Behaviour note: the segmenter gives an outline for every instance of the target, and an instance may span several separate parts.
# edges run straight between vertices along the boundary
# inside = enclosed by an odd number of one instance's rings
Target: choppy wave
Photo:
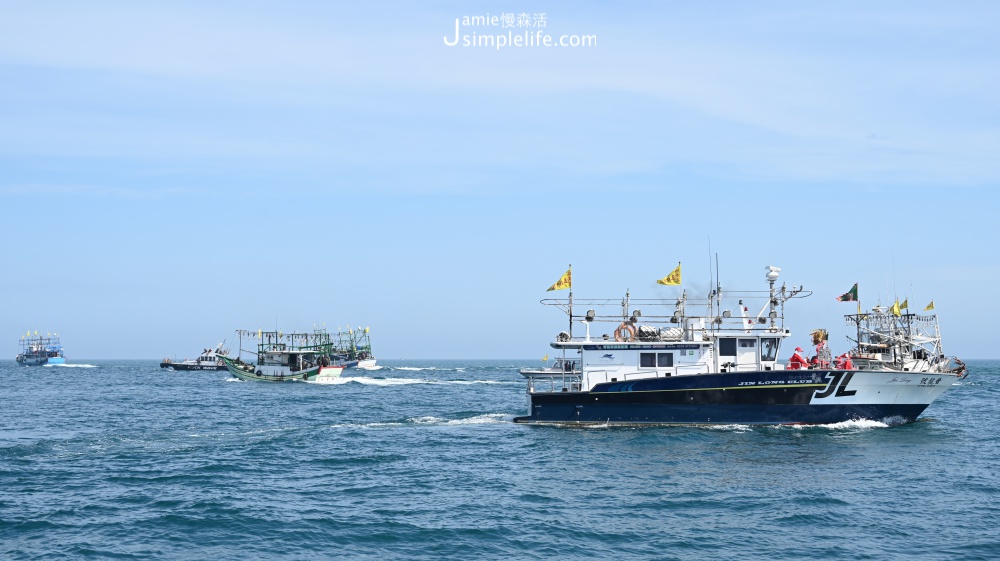
[[[47,364],[43,366],[48,367],[73,368],[98,368],[98,366],[90,364],[66,363],[61,364]]]

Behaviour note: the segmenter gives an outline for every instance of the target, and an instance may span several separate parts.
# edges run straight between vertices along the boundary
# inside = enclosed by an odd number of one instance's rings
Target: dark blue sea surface
[[[394,361],[373,372],[347,370],[342,384],[238,382],[224,372],[168,372],[152,361],[78,361],[67,366],[19,367],[12,361],[0,361],[0,559],[180,559],[184,560],[419,559],[984,559],[1000,559],[1000,361],[970,361],[971,375],[932,404],[917,423],[891,427],[866,421],[816,427],[697,427],[576,429],[514,425],[511,418],[526,412],[525,385],[517,370],[539,361]]]

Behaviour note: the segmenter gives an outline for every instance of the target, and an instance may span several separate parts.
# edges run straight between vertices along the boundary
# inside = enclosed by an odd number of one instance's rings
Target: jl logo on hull
[[[846,397],[853,396],[857,393],[856,390],[848,390],[846,389],[855,372],[831,372],[824,376],[829,382],[826,388],[817,392],[813,397],[817,399],[825,398],[831,395],[835,397]]]

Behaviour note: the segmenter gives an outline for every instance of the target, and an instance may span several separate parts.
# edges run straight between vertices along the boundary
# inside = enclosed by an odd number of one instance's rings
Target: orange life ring
[[[636,331],[635,327],[625,322],[623,322],[614,332],[616,342],[619,342],[631,341],[635,336]],[[627,332],[627,337],[625,333],[625,332]]]

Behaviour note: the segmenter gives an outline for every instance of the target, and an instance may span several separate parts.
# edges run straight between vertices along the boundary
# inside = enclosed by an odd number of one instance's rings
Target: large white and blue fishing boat
[[[824,364],[797,370],[779,361],[779,349],[792,334],[785,327],[785,305],[791,300],[812,294],[801,287],[775,286],[781,269],[768,266],[766,276],[769,290],[724,293],[718,285],[704,301],[689,299],[685,291],[675,300],[634,300],[628,295],[618,304],[617,300],[576,300],[541,300],[569,314],[569,330],[558,334],[550,346],[563,353],[563,361],[576,360],[576,367],[562,375],[521,373],[527,377],[528,414],[514,419],[516,423],[570,425],[772,424],[828,424],[867,418],[895,424],[915,420],[934,400],[966,374],[963,362],[943,355],[936,315],[902,314],[880,308],[846,316],[848,324],[858,329],[849,365]],[[583,336],[573,335],[573,324],[582,324]],[[574,314],[574,304],[588,309],[584,315]]]
[[[64,352],[58,334],[47,334],[43,336],[36,331],[32,337],[30,330],[26,335],[21,337],[20,342],[21,352],[16,356],[16,360],[19,364],[27,366],[53,364],[65,364]]]

